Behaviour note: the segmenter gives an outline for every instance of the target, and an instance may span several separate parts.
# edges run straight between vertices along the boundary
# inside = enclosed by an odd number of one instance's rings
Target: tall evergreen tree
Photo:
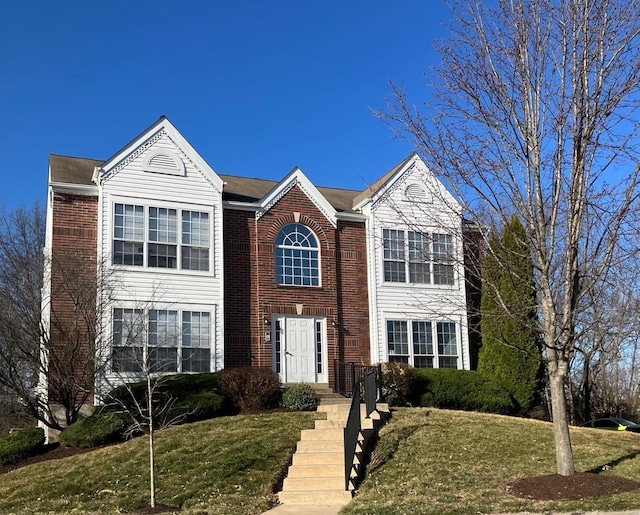
[[[533,269],[524,228],[516,216],[505,227],[500,240],[496,237],[491,238],[483,271],[483,291],[481,303],[482,319],[481,325],[482,341],[478,367],[479,372],[509,392],[522,409],[530,409],[538,399],[541,385],[542,362],[541,343],[536,329],[537,325],[536,294],[533,279]]]

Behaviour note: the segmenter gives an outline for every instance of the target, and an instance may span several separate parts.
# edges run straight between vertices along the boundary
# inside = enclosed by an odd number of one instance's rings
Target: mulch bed
[[[87,449],[82,449],[62,446],[58,443],[54,443],[52,444],[44,445],[41,453],[23,460],[17,463],[0,466],[0,474],[1,474],[29,465],[53,459],[59,459],[74,455],[81,454],[97,449],[98,447]]]
[[[640,489],[640,482],[617,476],[585,472],[575,474],[571,476],[563,476],[555,474],[521,479],[507,486],[507,490],[520,497],[538,500],[578,500],[586,498],[597,498]]]

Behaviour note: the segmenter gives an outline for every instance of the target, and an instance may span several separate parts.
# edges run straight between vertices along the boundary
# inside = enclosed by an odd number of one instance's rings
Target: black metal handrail
[[[372,412],[376,410],[377,393],[376,372],[374,369],[370,369],[365,372],[364,383],[364,392],[366,411],[366,418],[369,418]]]
[[[352,397],[354,389],[354,385],[363,385],[367,371],[373,370],[375,374],[375,389],[376,400],[381,400],[382,384],[382,376],[381,365],[364,365],[351,362],[342,362],[334,359],[334,391],[346,397]]]
[[[344,429],[344,446],[345,468],[345,490],[349,490],[349,482],[351,477],[358,439],[361,429],[360,400],[360,389],[354,384],[352,399],[346,425]]]

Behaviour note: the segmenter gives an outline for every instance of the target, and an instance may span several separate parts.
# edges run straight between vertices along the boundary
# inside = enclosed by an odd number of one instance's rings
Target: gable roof
[[[410,161],[418,156],[416,152],[412,152],[402,161],[377,180],[353,199],[353,208],[358,208],[377,193],[381,189],[394,177],[396,173],[407,165]]]
[[[95,167],[100,167],[104,161],[98,160],[50,154],[49,159],[50,176],[49,180],[53,183],[59,183],[83,185],[95,185],[92,181],[92,177]]]
[[[62,183],[84,185],[94,185],[92,178],[95,168],[103,165],[105,161],[78,157],[49,154],[50,183]],[[223,192],[223,200],[248,203],[256,203],[277,185],[279,181],[226,175],[219,175],[224,183]],[[354,199],[360,192],[356,190],[352,190],[324,187],[317,187],[318,191],[322,194],[337,212],[353,213],[352,205]]]
[[[257,203],[267,195],[280,181],[253,178],[249,178],[229,175],[221,175],[222,180],[224,181],[223,200],[236,202]],[[352,208],[353,200],[360,192],[357,190],[352,190],[324,187],[317,187],[317,189],[326,199],[337,212],[354,213]]]

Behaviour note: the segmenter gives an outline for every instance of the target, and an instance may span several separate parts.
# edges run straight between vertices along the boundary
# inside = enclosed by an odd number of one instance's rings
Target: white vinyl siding
[[[192,328],[194,317],[199,319],[190,346],[181,334],[175,369],[193,372],[219,370],[224,367],[224,304],[222,274],[222,192],[215,180],[210,178],[211,170],[200,170],[196,165],[199,159],[186,154],[166,134],[141,154],[123,158],[124,165],[114,163],[115,171],[106,170],[100,186],[99,259],[108,265],[115,265],[109,271],[115,279],[109,295],[116,307],[168,310],[178,311],[179,329],[183,330],[185,312],[192,312]],[[145,172],[142,165],[148,154],[155,152],[171,153],[184,163],[185,173],[178,175]],[[141,265],[132,258],[118,262],[114,258],[114,244],[117,225],[134,227],[126,236],[135,236],[129,241],[141,244],[135,251],[143,257]],[[135,222],[115,224],[116,204],[133,207]],[[101,392],[121,382],[120,372],[112,372],[98,387]],[[147,248],[151,245],[176,247],[175,260],[173,251],[160,253],[158,247]],[[175,267],[149,266],[150,255],[156,262],[151,264],[172,266],[175,261]],[[105,327],[112,328],[110,316],[104,320]],[[210,345],[203,345],[205,331]],[[128,372],[132,379],[137,378],[134,370]],[[170,354],[174,351],[163,351],[157,354]],[[180,354],[183,348],[189,352]]]
[[[371,362],[384,362],[393,359],[407,362],[420,367],[449,366],[465,369],[470,367],[462,241],[462,221],[460,207],[418,158],[398,172],[398,179],[372,196],[371,201],[363,205],[362,213],[367,216],[367,250],[370,326]],[[429,202],[407,197],[406,190],[412,184],[418,184],[427,194]],[[450,323],[454,323],[457,352],[449,354],[453,343],[449,326],[440,326],[442,353],[438,354],[438,323]],[[389,346],[387,321],[397,322],[392,331],[392,347]]]

